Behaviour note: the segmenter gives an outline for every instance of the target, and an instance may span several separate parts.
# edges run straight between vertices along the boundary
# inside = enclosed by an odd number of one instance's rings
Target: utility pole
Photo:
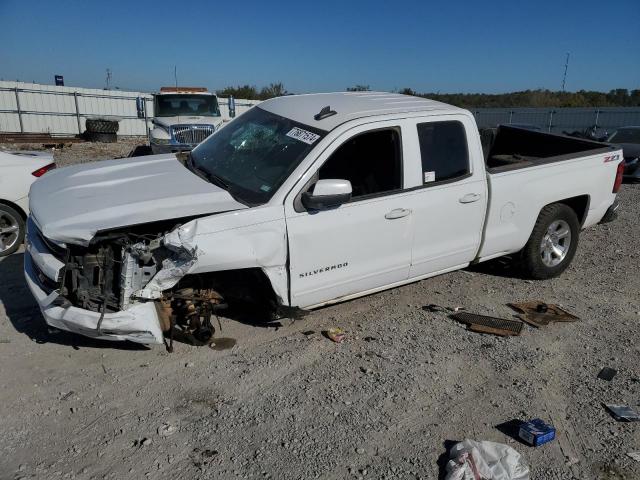
[[[112,72],[110,68],[107,68],[106,71],[106,90],[109,90],[112,78]]]
[[[566,91],[565,90],[566,79],[568,68],[569,60],[570,56],[570,52],[567,52],[566,54],[566,58],[564,72],[562,83],[562,92]]]
[[[178,86],[177,73],[177,66],[174,65],[174,75],[176,91],[177,91]]]

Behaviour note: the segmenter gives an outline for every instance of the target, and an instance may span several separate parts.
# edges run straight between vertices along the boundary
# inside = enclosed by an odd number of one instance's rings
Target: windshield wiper
[[[209,181],[209,182],[226,190],[229,190],[229,184],[221,177],[213,173],[198,167],[197,167],[193,161],[192,155],[193,154],[189,153],[186,164],[189,169],[202,178]]]
[[[213,173],[204,171],[206,172],[203,172],[209,180],[210,182],[226,190],[230,189],[229,188],[229,184],[223,179],[219,176]]]

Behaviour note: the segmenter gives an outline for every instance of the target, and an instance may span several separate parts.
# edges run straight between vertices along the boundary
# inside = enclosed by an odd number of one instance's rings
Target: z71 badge
[[[616,155],[609,155],[604,157],[604,163],[607,163],[617,161],[620,159],[620,155],[618,154],[614,154]]]

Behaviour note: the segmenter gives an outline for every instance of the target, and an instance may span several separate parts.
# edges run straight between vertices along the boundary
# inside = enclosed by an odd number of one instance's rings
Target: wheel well
[[[258,268],[241,269],[186,275],[172,290],[188,287],[193,288],[211,288],[215,290],[227,301],[231,303],[247,303],[275,311],[278,306],[278,301],[269,279],[262,269]]]
[[[27,218],[27,214],[18,205],[6,200],[0,199],[0,204],[6,205],[7,206],[15,210],[22,216],[23,220],[27,221],[26,220]]]
[[[589,203],[590,199],[588,195],[582,195],[562,200],[553,203],[558,203],[567,205],[575,212],[579,222],[582,227],[587,217]]]

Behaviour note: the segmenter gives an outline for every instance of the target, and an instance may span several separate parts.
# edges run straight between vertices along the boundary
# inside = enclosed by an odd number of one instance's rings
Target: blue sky
[[[566,52],[571,52],[566,90],[628,88],[640,88],[640,0],[522,1],[335,1],[298,2],[135,0],[84,1],[62,0],[0,0],[0,78],[52,84],[54,74],[63,74],[68,86],[105,87],[105,69],[112,69],[113,84],[124,89],[152,91],[173,83],[173,66],[177,66],[179,83],[217,89],[228,85],[249,84],[260,86],[281,80],[288,90],[296,93],[341,90],[355,84],[367,84],[378,91],[408,87],[421,92],[480,92],[493,93],[539,88],[560,89]]]

